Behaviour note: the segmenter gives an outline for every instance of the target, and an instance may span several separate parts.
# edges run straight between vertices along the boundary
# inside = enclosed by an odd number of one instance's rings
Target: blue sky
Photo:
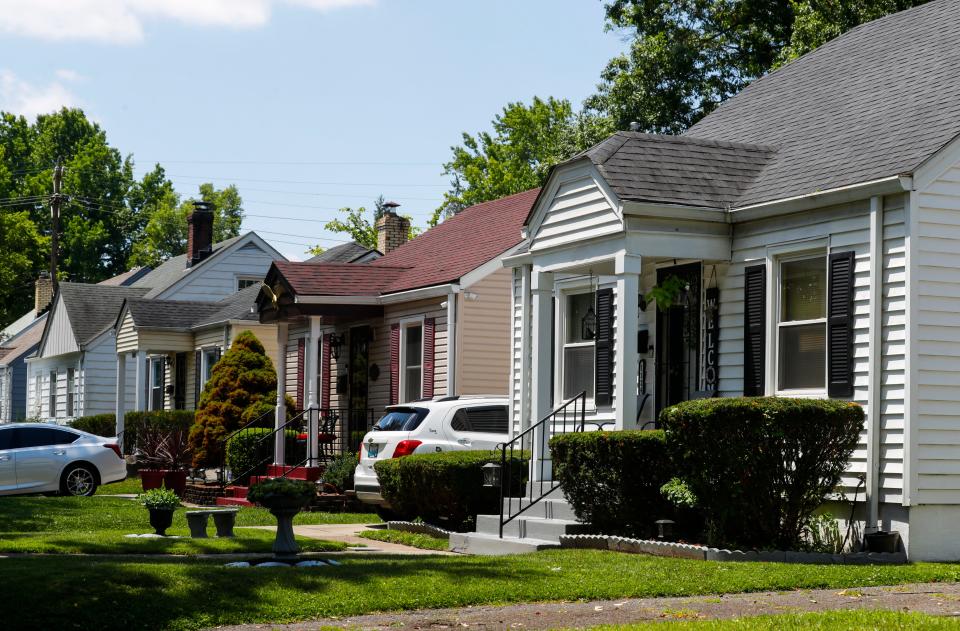
[[[191,195],[201,181],[239,185],[248,215],[243,228],[256,230],[290,258],[302,258],[307,244],[335,245],[345,237],[325,232],[321,226],[343,206],[368,205],[380,193],[401,203],[401,210],[422,225],[438,204],[447,183],[441,168],[463,131],[481,131],[505,103],[551,95],[570,99],[576,105],[592,92],[605,62],[625,47],[618,34],[604,32],[602,0],[427,1],[375,0],[6,0],[0,16],[0,108],[30,115],[66,104],[80,106],[105,127],[111,144],[136,157],[138,175],[160,161],[181,193]]]

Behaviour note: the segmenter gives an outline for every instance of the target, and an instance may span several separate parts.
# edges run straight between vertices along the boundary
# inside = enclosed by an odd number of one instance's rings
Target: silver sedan
[[[0,495],[43,493],[57,493],[76,496],[89,496],[94,494],[98,485],[123,480],[126,476],[126,463],[116,439],[102,437],[66,427],[36,423],[0,424]]]

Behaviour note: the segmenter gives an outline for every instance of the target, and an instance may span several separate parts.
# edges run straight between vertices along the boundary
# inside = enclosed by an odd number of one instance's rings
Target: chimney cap
[[[384,202],[382,206],[385,210],[385,212],[394,213],[396,212],[396,208],[400,207],[399,203],[391,200],[391,201]]]
[[[194,212],[213,212],[214,204],[210,202],[202,201],[193,201]]]

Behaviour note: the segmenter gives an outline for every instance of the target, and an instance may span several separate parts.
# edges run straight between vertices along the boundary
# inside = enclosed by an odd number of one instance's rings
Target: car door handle
[[[66,454],[66,450],[58,449],[59,450],[54,450],[53,453],[55,455],[61,456]]]
[[[469,445],[471,440],[463,438],[465,439],[461,439],[457,440],[458,444],[465,445]]]

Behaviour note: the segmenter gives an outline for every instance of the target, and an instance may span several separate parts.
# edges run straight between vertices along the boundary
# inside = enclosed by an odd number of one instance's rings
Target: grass
[[[138,494],[143,492],[140,477],[129,477],[122,481],[109,484],[98,487],[96,495],[125,494]]]
[[[825,630],[836,631],[874,629],[893,630],[933,629],[958,629],[958,622],[954,619],[918,613],[909,613],[886,611],[836,611],[820,613],[772,615],[725,620],[648,622],[631,625],[595,627],[592,631],[607,631],[618,630],[629,631],[664,630],[729,631],[766,631]]]
[[[837,588],[960,580],[959,564],[919,564],[899,566],[829,566],[763,563],[724,563],[650,557],[589,550],[554,550],[534,554],[503,557],[431,556],[405,557],[367,556],[342,558],[341,567],[233,570],[207,560],[158,558],[132,562],[100,558],[60,556],[0,559],[0,578],[6,602],[18,603],[4,615],[3,628],[193,629],[227,624],[281,622],[382,611],[522,602],[694,595],[806,588]]]
[[[441,550],[445,551],[449,549],[449,543],[448,539],[433,536],[425,534],[416,533],[394,530],[366,530],[359,533],[359,536],[365,538],[373,540],[399,544],[423,549],[434,550]]]
[[[270,552],[273,532],[253,529],[237,529],[235,539],[143,539],[125,538],[126,534],[151,532],[146,509],[129,499],[94,496],[90,498],[28,496],[0,498],[0,552],[86,553],[93,554],[137,553],[144,554],[189,554],[243,552]],[[314,512],[298,514],[294,524],[365,523],[378,520],[374,515]],[[276,525],[276,519],[265,509],[244,507],[237,513],[237,526]],[[343,549],[341,544],[313,539],[297,538],[304,551],[327,551]],[[173,527],[166,532],[171,535],[189,536],[184,513],[188,509],[180,508],[175,513]],[[214,533],[212,522],[207,532]]]

